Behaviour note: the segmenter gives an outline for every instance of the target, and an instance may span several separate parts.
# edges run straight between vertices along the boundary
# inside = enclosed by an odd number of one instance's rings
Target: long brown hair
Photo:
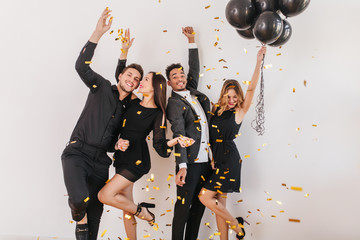
[[[157,107],[163,112],[163,116],[166,117],[165,115],[166,107],[166,92],[167,86],[165,77],[161,74],[158,74],[154,72],[148,72],[152,74],[152,83],[154,90],[154,100]]]
[[[241,106],[241,104],[244,100],[244,96],[243,91],[238,81],[237,80],[229,79],[224,82],[219,99],[217,103],[213,107],[213,113],[215,113],[216,107],[219,107],[218,113],[218,117],[219,116],[225,111],[228,104],[228,93],[229,89],[234,89],[238,98],[238,100],[234,108],[242,107]]]

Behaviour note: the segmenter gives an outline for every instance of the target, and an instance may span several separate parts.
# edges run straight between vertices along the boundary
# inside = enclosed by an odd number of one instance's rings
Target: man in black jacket
[[[192,27],[187,27],[182,29],[189,42],[189,72],[186,79],[183,67],[179,64],[173,64],[167,67],[166,72],[168,80],[168,84],[173,89],[171,97],[168,99],[167,116],[171,124],[171,128],[175,137],[182,136],[186,136],[195,140],[195,142],[192,146],[185,148],[175,145],[176,169],[177,199],[174,210],[174,215],[172,227],[172,240],[184,240],[184,230],[186,225],[185,240],[196,240],[198,233],[200,224],[205,208],[199,200],[198,195],[205,180],[211,172],[211,167],[209,163],[209,132],[208,125],[210,113],[210,102],[207,96],[197,90],[200,69],[198,51],[195,41],[195,34]]]
[[[108,170],[112,160],[107,156],[107,151],[114,151],[115,143],[118,147],[122,147],[120,143],[116,143],[122,123],[122,115],[128,104],[136,96],[132,94],[132,91],[137,88],[143,75],[143,71],[141,66],[137,64],[132,64],[126,67],[119,76],[119,83],[114,85],[92,70],[89,66],[98,42],[104,33],[108,31],[111,25],[110,10],[106,9],[102,14],[98,22],[95,30],[87,43],[82,49],[76,63],[76,69],[81,79],[90,90],[85,106],[71,136],[69,143],[61,155],[65,183],[69,197],[69,205],[71,209],[73,219],[77,222],[75,233],[77,240],[96,240],[101,216],[103,211],[103,204],[98,200],[97,195],[99,191],[105,184],[108,179]],[[131,44],[130,39],[125,39]]]

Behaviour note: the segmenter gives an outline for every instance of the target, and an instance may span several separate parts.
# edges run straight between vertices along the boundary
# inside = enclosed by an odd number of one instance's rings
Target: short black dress
[[[241,177],[241,158],[234,141],[242,123],[238,124],[235,121],[235,112],[233,109],[225,111],[219,117],[217,113],[218,109],[217,108],[214,115],[211,119],[209,128],[210,134],[210,141],[216,169],[208,180],[204,187],[209,190],[216,191],[220,193],[224,193],[239,192]]]
[[[114,154],[114,165],[116,169],[116,173],[121,175],[130,181],[134,182],[141,178],[144,174],[148,173],[151,167],[150,156],[146,138],[152,130],[153,132],[153,146],[157,152],[162,157],[169,157],[171,153],[172,148],[168,147],[165,131],[165,126],[162,126],[163,112],[158,108],[146,108],[140,105],[140,98],[132,100],[123,116],[122,126],[120,134],[120,138],[129,140],[129,146],[125,152],[118,150]]]

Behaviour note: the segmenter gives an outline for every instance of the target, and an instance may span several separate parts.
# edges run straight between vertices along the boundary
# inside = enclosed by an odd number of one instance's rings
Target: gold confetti
[[[218,42],[215,42],[214,45],[215,48],[218,44]]]
[[[111,34],[115,31],[111,30],[113,31],[110,31],[110,35]]]
[[[166,54],[169,54],[170,52],[171,51],[167,51]]]
[[[148,235],[144,235],[143,238],[148,238],[152,235],[149,234]]]
[[[106,7],[106,11],[109,11],[109,7]]]
[[[101,237],[103,237],[107,231],[106,228],[101,235]]]
[[[72,224],[74,222],[71,220],[68,222]]]
[[[240,202],[238,203],[243,202],[243,200],[239,200],[236,202]]]
[[[292,186],[291,186],[291,190],[300,191],[304,190],[300,187]]]
[[[155,190],[159,190],[159,187],[155,187],[154,185],[153,189]]]
[[[163,30],[163,32],[167,32],[167,30]]]
[[[112,22],[113,20],[113,16],[111,16],[109,20],[109,22]]]
[[[88,197],[84,199],[85,204],[90,198]]]
[[[272,198],[268,198],[265,200],[270,201],[272,200]]]
[[[177,69],[179,70],[180,71],[184,68],[181,67]]]
[[[148,136],[147,139],[150,140],[150,136]]]
[[[211,87],[211,85],[206,85],[209,90]]]
[[[149,190],[149,186],[147,184],[146,189],[147,193]]]
[[[306,79],[305,81],[304,79],[304,85],[306,88],[307,83]]]
[[[235,179],[229,179],[229,181],[234,182],[235,182]]]
[[[167,152],[170,153],[173,151],[171,149],[167,149]]]
[[[97,85],[93,85],[94,90],[96,87],[97,89]]]
[[[286,211],[282,210],[281,209],[280,213],[284,213]]]
[[[304,197],[309,197],[309,194],[305,194]]]
[[[71,141],[70,144],[76,143],[78,141],[74,140],[76,141]]]
[[[160,75],[162,73],[160,72],[156,72],[156,75]],[[162,89],[162,84],[160,84],[160,88]]]
[[[300,130],[300,128],[298,128],[295,130],[299,132]]]
[[[122,127],[125,127],[126,121],[126,119],[124,119]]]
[[[245,155],[244,158],[249,158],[251,156],[249,155]]]
[[[293,88],[293,93],[295,93],[295,88]]]
[[[93,62],[91,61],[85,61],[85,64],[91,64]]]
[[[219,62],[226,62],[226,60],[222,59],[220,59]]]
[[[269,65],[265,65],[264,68],[264,69],[268,69],[273,67],[273,65],[271,64],[267,64]]]
[[[139,165],[143,162],[141,160],[137,160],[135,164],[138,165]]]
[[[160,126],[160,128],[165,129],[166,129],[166,126]]]
[[[313,127],[317,127],[317,125],[315,124],[312,125]]]
[[[271,217],[276,218],[276,216],[275,215],[271,215]]]
[[[185,204],[185,198],[182,199],[182,204]]]
[[[250,85],[251,81],[242,81],[242,83],[246,85]]]
[[[175,158],[176,157],[180,157],[182,155],[179,153],[174,153]]]
[[[223,142],[223,140],[221,139],[216,139],[216,142]]]
[[[162,91],[162,84],[160,84],[160,88]],[[160,72],[159,74],[161,74]]]
[[[265,143],[262,145],[264,147],[268,145]]]
[[[279,71],[283,71],[282,67],[281,69],[280,67]]]
[[[201,129],[198,127],[195,128],[200,132],[201,132]]]
[[[105,183],[107,183],[111,180],[109,178]]]
[[[132,218],[130,215],[126,214],[125,213],[125,218],[129,220]]]
[[[300,220],[298,219],[289,219],[289,222],[295,222],[300,223]]]
[[[205,181],[205,179],[203,175],[201,175],[202,180]]]
[[[248,53],[247,49],[244,48],[244,51],[246,55]]]
[[[171,178],[171,177],[175,176],[173,174],[169,174],[167,180],[168,182]]]
[[[143,111],[137,111],[137,113],[139,116],[142,112]]]
[[[280,56],[281,54],[282,53],[278,53],[277,55],[276,53],[276,56]]]
[[[207,9],[212,5],[209,5],[204,8]]]
[[[284,183],[282,183],[282,186],[286,187],[286,184]]]
[[[154,182],[154,174],[152,172],[150,179],[151,182]]]

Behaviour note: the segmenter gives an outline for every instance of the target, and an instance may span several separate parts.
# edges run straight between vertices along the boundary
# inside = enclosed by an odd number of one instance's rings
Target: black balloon
[[[278,9],[279,11],[279,0],[253,0],[257,13],[260,14],[263,12],[267,11],[271,11],[276,12]]]
[[[283,23],[281,17],[276,13],[268,11],[261,13],[260,15],[256,21],[253,28],[253,33],[256,38],[261,42],[265,44],[269,44],[275,42],[280,36],[282,32],[283,28]]]
[[[246,30],[236,30],[238,34],[242,37],[246,39],[253,39],[256,37],[253,34],[253,30],[254,29],[250,28]]]
[[[283,28],[281,36],[274,42],[268,45],[275,47],[277,47],[285,44],[290,38],[292,34],[292,28],[290,24],[287,20],[283,20]]]
[[[297,15],[301,13],[306,9],[310,2],[310,0],[279,0],[279,8],[284,15],[288,17],[292,17]]]
[[[254,19],[256,15],[256,11],[254,5],[253,5],[251,0],[232,0],[227,4],[225,12],[227,20],[230,24],[231,25],[237,29],[241,30],[245,30],[250,28],[253,23]]]

